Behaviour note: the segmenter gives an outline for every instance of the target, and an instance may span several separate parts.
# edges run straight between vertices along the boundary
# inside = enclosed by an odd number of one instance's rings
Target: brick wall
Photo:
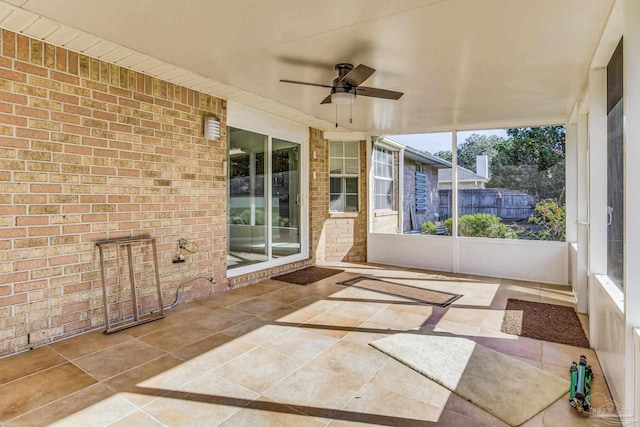
[[[312,135],[310,148],[311,156],[311,190],[312,200],[311,207],[313,224],[311,228],[312,236],[315,246],[315,256],[318,263],[328,263],[337,261],[354,262],[366,262],[367,228],[367,218],[366,213],[367,205],[366,148],[365,140],[360,142],[360,211],[356,213],[329,213],[329,141],[322,139],[322,134]],[[316,159],[313,159],[313,150],[316,150]],[[313,174],[314,169],[316,171],[315,180]]]
[[[226,178],[223,174],[223,162],[226,158],[226,106],[225,101],[4,30],[1,34],[0,85],[0,356],[99,326],[104,323],[102,294],[96,240],[147,235],[157,238],[160,277],[166,302],[171,302],[177,286],[198,277],[184,288],[183,301],[192,300],[225,288],[226,226]],[[202,116],[217,115],[222,121],[223,135],[220,142],[202,139]],[[200,245],[197,254],[186,254],[186,263],[172,264],[180,237]]]

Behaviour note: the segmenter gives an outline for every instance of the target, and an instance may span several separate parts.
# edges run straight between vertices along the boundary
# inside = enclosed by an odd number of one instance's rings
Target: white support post
[[[459,249],[458,245],[459,241],[458,236],[458,197],[457,190],[458,192],[457,173],[457,130],[453,130],[451,133],[452,137],[452,190],[451,197],[452,205],[451,209],[452,221],[452,233],[453,243],[452,257],[453,255],[452,264],[452,269],[454,273],[459,273]]]
[[[565,154],[566,158],[565,198],[566,216],[566,241],[570,243],[577,243],[577,214],[578,210],[577,185],[577,161],[578,157],[577,150],[577,114],[575,110],[572,119],[566,126]],[[572,282],[577,279],[572,277]],[[576,283],[572,283],[574,287]],[[577,106],[574,108],[577,110]]]
[[[640,0],[624,0],[623,14],[624,18],[623,61],[624,136],[624,281],[624,300],[626,327],[625,364],[626,380],[624,409],[632,412],[636,402],[640,401],[638,384],[634,384],[634,369],[638,368],[635,362],[640,356],[634,356],[634,348],[633,327],[640,327],[640,261],[640,223],[637,216],[640,211],[640,193],[637,188],[640,177],[638,162],[640,158]],[[635,408],[635,414],[629,413],[625,414],[634,417],[636,425],[640,425],[640,408]]]
[[[589,146],[589,241],[588,269],[589,291],[589,313],[595,313],[595,292],[597,285],[595,275],[607,275],[607,153],[606,68],[598,68],[590,70],[589,79]],[[598,340],[595,316],[590,315],[591,346],[597,347]]]
[[[589,160],[588,144],[589,142],[588,129],[588,101],[582,101],[580,107],[577,122],[577,233],[578,256],[577,265],[577,276],[574,288],[576,292],[577,308],[579,313],[587,313],[589,301],[588,273],[589,235]]]

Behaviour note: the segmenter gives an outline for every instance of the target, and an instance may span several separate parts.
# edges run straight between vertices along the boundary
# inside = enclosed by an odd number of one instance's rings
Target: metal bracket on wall
[[[117,331],[164,318],[164,310],[162,300],[155,239],[148,237],[135,237],[129,238],[99,241],[95,243],[99,250],[104,303],[105,322],[106,326],[105,334],[109,334]],[[105,266],[104,249],[110,246],[124,246],[126,250],[127,255],[129,278],[131,289],[131,298],[133,314],[133,319],[125,319],[112,323],[110,317]],[[148,314],[141,315],[139,311],[135,281],[135,275],[133,263],[132,244],[150,244],[152,250],[158,305],[157,311],[153,311]]]

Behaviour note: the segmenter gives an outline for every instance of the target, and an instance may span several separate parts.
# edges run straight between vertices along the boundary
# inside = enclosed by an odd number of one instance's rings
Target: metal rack
[[[98,241],[94,244],[99,248],[104,304],[105,321],[106,327],[105,334],[109,334],[117,331],[164,318],[164,311],[163,307],[158,266],[155,238],[145,237],[128,238]],[[104,253],[104,249],[110,246],[125,246],[127,253],[128,266],[131,291],[133,315],[133,319],[124,319],[113,324],[110,319],[109,304],[107,293],[107,285],[105,272]],[[158,310],[141,316],[138,309],[132,251],[131,245],[135,243],[143,244],[148,242],[151,245],[153,257],[155,280],[157,289],[158,301]]]

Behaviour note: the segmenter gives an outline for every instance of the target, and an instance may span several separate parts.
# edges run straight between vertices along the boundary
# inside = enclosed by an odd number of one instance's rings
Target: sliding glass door
[[[229,128],[228,191],[228,245],[227,268],[232,269],[258,264],[268,263],[275,259],[288,257],[301,254],[301,218],[300,145],[295,143],[236,128]]]

